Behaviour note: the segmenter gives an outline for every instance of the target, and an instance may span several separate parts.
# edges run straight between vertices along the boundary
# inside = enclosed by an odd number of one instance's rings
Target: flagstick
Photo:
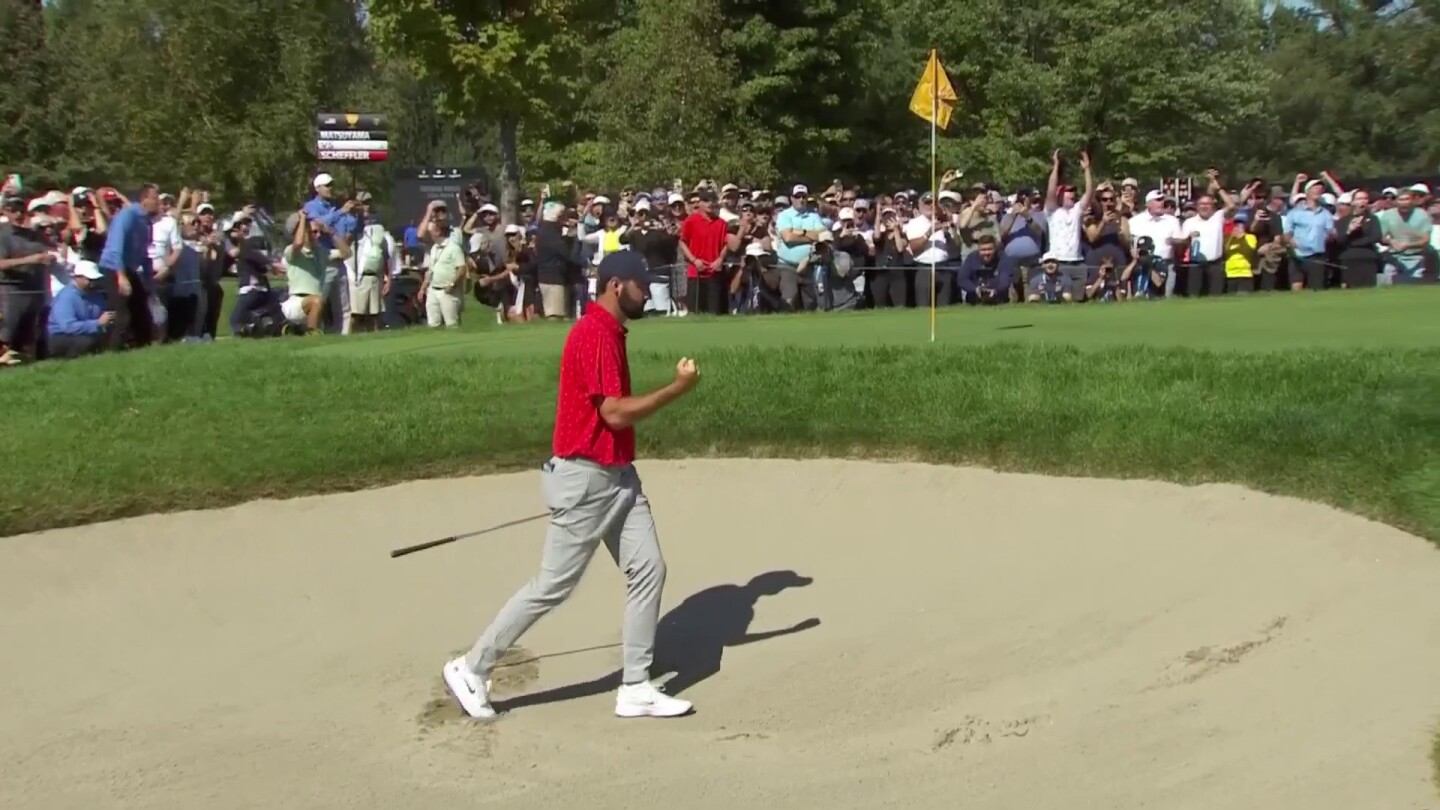
[[[931,170],[932,233],[938,223],[938,219],[937,160],[937,139],[939,68],[937,51],[931,50],[931,64],[936,68],[932,77],[931,156]],[[931,280],[930,343],[936,341],[937,290],[936,263],[932,251],[932,261],[930,262]],[[933,238],[930,247],[933,252]]]

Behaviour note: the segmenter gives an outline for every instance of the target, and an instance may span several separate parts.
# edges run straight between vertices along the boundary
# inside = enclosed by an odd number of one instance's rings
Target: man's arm
[[[1047,188],[1044,204],[1044,210],[1048,213],[1053,212],[1057,206],[1057,197],[1061,163],[1060,150],[1056,149],[1052,156],[1052,168],[1048,179]]]
[[[107,233],[109,218],[104,206],[94,191],[92,191],[89,196],[94,214],[94,226],[91,231],[98,235],[103,235]]]
[[[124,272],[125,250],[129,230],[134,227],[134,221],[133,212],[127,207],[117,215],[106,235],[106,242],[101,254],[99,264],[102,269],[112,272]]]
[[[688,358],[682,358],[677,365],[674,380],[668,384],[643,395],[623,397],[605,397],[599,407],[600,416],[610,428],[618,430],[631,427],[636,423],[654,414],[692,389],[699,382],[699,371],[694,361]]]

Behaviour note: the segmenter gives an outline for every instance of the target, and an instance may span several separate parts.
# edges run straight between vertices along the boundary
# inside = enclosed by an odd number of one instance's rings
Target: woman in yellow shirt
[[[1230,233],[1225,237],[1224,247],[1226,283],[1225,293],[1247,293],[1254,291],[1254,273],[1258,258],[1258,239],[1248,232],[1249,215],[1243,211],[1235,215]]]

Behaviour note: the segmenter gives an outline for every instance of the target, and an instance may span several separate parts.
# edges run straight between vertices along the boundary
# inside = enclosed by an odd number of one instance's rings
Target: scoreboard
[[[316,117],[316,150],[318,160],[336,162],[382,162],[388,159],[389,147],[384,116],[378,114],[358,113],[319,113]]]

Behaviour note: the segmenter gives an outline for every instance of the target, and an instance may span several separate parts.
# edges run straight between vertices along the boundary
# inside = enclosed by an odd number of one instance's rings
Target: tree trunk
[[[514,223],[518,220],[518,205],[520,198],[521,169],[518,154],[518,116],[506,115],[501,118],[499,128],[502,164],[501,171],[501,201],[500,205],[502,224],[507,225]]]

